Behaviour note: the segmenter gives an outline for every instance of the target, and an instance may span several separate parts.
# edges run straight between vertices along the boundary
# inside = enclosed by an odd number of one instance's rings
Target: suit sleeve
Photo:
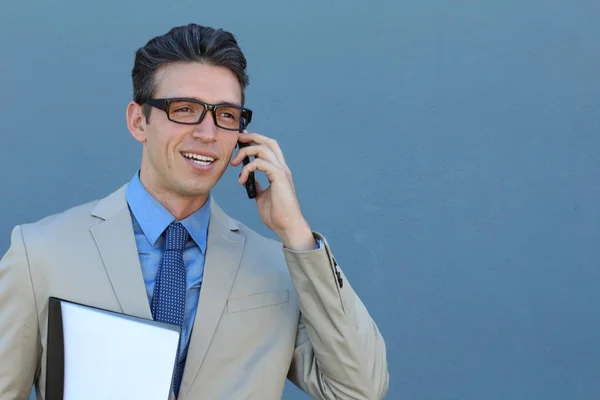
[[[11,246],[0,261],[0,400],[28,400],[40,362],[41,348],[37,312],[25,246],[20,227],[16,226],[12,231]]]
[[[324,237],[315,232],[315,239],[320,240],[323,245],[317,250],[300,252],[284,249],[284,253],[299,300],[300,314],[295,350],[288,378],[298,387],[316,399],[329,400],[374,400],[383,399],[387,393],[389,382],[385,343],[375,323],[337,264]]]

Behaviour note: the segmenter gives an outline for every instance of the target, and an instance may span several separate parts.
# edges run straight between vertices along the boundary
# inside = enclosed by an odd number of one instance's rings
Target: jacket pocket
[[[284,290],[282,291],[271,291],[252,295],[228,299],[227,304],[227,313],[233,313],[240,312],[252,309],[261,308],[278,304],[289,302],[289,290]]]

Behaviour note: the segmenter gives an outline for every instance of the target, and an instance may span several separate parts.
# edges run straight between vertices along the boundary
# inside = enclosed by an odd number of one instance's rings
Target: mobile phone
[[[248,197],[250,199],[256,198],[257,194],[256,184],[255,180],[254,171],[249,173],[247,181],[245,182],[245,186]],[[238,142],[237,143],[239,150],[250,145],[247,143]],[[244,157],[243,162],[242,160],[244,166],[248,164],[250,161],[249,157]],[[240,134],[243,130],[241,124],[240,125]]]

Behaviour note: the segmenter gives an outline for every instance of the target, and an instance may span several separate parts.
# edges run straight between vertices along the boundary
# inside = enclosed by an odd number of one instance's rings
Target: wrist
[[[284,247],[291,250],[300,251],[314,250],[317,245],[311,229],[307,222],[288,229],[277,233]]]

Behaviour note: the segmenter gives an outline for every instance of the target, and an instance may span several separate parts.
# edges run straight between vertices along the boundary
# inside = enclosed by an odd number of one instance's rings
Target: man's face
[[[150,192],[159,196],[191,197],[206,196],[224,173],[237,142],[239,132],[226,130],[215,126],[211,111],[206,113],[201,123],[197,125],[184,125],[170,121],[164,111],[152,107],[149,121],[142,120],[143,134],[138,139],[143,145],[141,173],[143,183]],[[195,98],[207,103],[231,103],[241,105],[241,88],[236,76],[226,68],[197,63],[171,63],[157,71],[155,81],[157,86],[154,98],[165,98],[178,97]],[[211,162],[191,160],[192,155],[209,157],[215,160]]]

